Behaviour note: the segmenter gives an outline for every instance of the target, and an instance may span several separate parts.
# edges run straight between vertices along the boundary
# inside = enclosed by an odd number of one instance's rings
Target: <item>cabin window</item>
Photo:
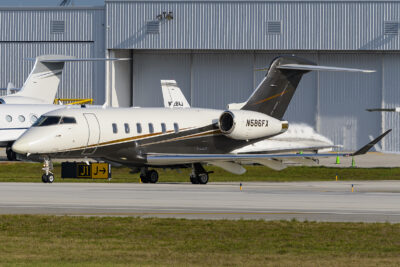
[[[32,124],[36,122],[38,118],[36,115],[31,115],[30,120]]]
[[[112,125],[113,133],[116,134],[118,132],[117,125],[116,123],[112,123]]]
[[[73,117],[62,117],[61,122],[60,120],[60,124],[75,124],[76,122],[75,118]]]
[[[6,121],[8,122],[12,122],[12,116],[8,115],[6,115]]]
[[[20,122],[24,122],[25,121],[25,117],[23,115],[19,115],[18,118]]]
[[[142,128],[140,123],[137,123],[136,125],[137,129],[137,133],[139,134],[142,133]]]
[[[31,126],[35,127],[50,126],[59,124],[60,120],[61,120],[61,116],[42,116]]]
[[[174,123],[174,129],[175,133],[178,133],[179,131],[179,127],[178,123]]]
[[[126,135],[127,134],[131,133],[130,132],[130,128],[128,123],[125,123],[124,126]]]
[[[163,133],[166,133],[167,129],[166,131],[166,124],[165,123],[161,123],[161,128]]]
[[[149,128],[149,133],[154,133],[154,128],[152,123],[150,123],[148,124]]]

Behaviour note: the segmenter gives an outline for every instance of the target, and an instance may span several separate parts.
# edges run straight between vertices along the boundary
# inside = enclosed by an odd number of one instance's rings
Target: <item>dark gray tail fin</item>
[[[356,72],[367,73],[376,72],[373,70],[368,70],[326,66],[319,66],[312,62],[305,59],[292,56],[282,56],[273,60],[269,68],[266,76],[253,93],[241,109],[254,111],[263,113],[278,119],[282,119],[302,77],[306,73],[310,71],[335,71]]]
[[[285,65],[316,65],[316,64],[308,60],[292,56],[285,56],[283,57],[279,57],[273,60],[269,69],[265,77],[245,104],[241,109],[255,111],[263,113],[278,119],[282,119],[301,79],[304,74],[311,70],[297,69],[281,69],[280,66]]]

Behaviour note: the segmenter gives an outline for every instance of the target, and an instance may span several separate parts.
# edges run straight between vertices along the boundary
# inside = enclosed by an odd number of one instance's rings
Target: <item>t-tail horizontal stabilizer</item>
[[[326,66],[312,65],[292,64],[286,64],[278,67],[280,69],[287,69],[298,70],[317,71],[331,71],[350,72],[373,73],[376,70],[368,70],[360,69],[348,68],[336,67]]]
[[[305,59],[293,56],[282,56],[273,60],[269,68],[264,68],[267,72],[266,76],[259,85],[241,109],[246,110],[259,112],[271,116],[280,120],[282,119],[303,75],[310,71],[337,71],[354,72],[369,73],[375,71],[369,70],[324,66],[319,66],[315,63]]]
[[[400,112],[400,107],[395,107],[397,108],[382,108],[366,109],[366,110],[370,112]]]

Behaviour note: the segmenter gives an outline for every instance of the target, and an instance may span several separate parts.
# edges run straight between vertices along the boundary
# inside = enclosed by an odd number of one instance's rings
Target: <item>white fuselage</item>
[[[154,153],[228,153],[234,149],[248,144],[248,140],[234,140],[221,133],[217,125],[218,119],[223,110],[189,108],[185,109],[151,108],[76,108],[72,107],[47,113],[45,116],[50,117],[73,118],[76,123],[59,123],[51,125],[33,127],[28,131],[14,144],[13,149],[16,153],[49,155],[64,157],[75,157],[90,156],[109,159],[118,162],[134,162],[141,154]],[[282,129],[281,122],[271,117],[269,126],[275,128],[278,123],[280,128],[274,135],[278,134]],[[265,138],[273,136],[266,134]]]

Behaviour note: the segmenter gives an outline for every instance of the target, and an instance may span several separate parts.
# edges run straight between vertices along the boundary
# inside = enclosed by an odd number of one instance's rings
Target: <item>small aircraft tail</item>
[[[180,89],[177,84],[175,80],[161,80],[161,84],[163,97],[164,101],[164,107],[169,108],[190,108],[190,105]]]
[[[268,70],[268,71],[265,77],[241,109],[254,111],[263,113],[278,119],[282,119],[292,98],[303,75],[310,71],[336,71],[359,72],[373,72],[375,71],[357,69],[319,66],[312,62],[311,61],[293,56],[282,56],[273,60],[269,68],[257,69],[260,70]]]
[[[36,57],[34,66],[32,70],[21,89],[17,93],[13,94],[13,97],[23,97],[47,104],[52,104],[56,95],[64,66],[65,60],[74,58],[73,57],[56,55],[45,55]],[[49,62],[46,60],[57,60]]]

